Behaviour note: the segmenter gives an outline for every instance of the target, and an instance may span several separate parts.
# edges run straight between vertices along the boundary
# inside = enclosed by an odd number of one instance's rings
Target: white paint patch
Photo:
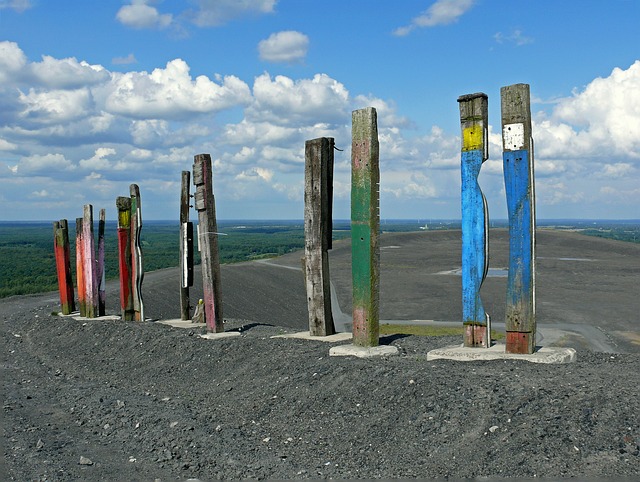
[[[525,148],[524,123],[516,123],[514,124],[506,124],[503,128],[503,140],[504,148],[508,150],[521,150]]]

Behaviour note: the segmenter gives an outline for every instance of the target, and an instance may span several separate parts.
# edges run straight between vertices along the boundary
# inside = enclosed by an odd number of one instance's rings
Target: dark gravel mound
[[[518,361],[494,361],[465,364],[443,361],[426,362],[428,350],[461,341],[457,338],[396,337],[382,341],[398,346],[401,356],[366,360],[328,357],[329,347],[326,343],[269,338],[285,328],[230,320],[226,329],[241,329],[242,337],[209,342],[197,336],[199,330],[180,330],[158,324],[103,321],[84,322],[50,316],[56,302],[25,310],[2,311],[3,440],[8,480],[155,480],[273,478],[488,478],[517,477],[616,479],[640,477],[640,440],[639,355],[579,352],[576,364],[547,366]]]

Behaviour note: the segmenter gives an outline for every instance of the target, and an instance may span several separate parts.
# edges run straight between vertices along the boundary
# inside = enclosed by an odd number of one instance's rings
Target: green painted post
[[[351,221],[352,256],[353,306],[353,345],[365,347],[373,347],[379,345],[379,268],[380,264],[379,243],[379,147],[377,127],[377,114],[375,108],[369,107],[352,112],[352,154]]]

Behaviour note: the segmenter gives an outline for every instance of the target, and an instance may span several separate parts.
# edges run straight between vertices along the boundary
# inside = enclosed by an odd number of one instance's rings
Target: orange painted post
[[[142,296],[142,286],[144,275],[142,250],[141,247],[141,231],[142,227],[141,202],[139,188],[137,184],[130,184],[131,210],[131,256],[132,282],[131,280],[133,303],[136,321],[144,321],[144,306]]]
[[[205,311],[205,319],[208,332],[217,333],[224,332],[222,308],[222,296],[217,227],[211,161],[210,154],[199,154],[194,157],[193,172],[193,182],[196,187],[195,196],[195,207],[198,212],[199,228],[199,241],[203,281],[203,295]]]
[[[305,147],[305,193],[304,198],[305,254],[304,263],[309,321],[309,330],[311,336],[325,336],[334,334],[335,330],[331,309],[330,278],[328,248],[331,249],[332,228],[331,211],[332,199],[334,138],[322,138],[306,141]]]
[[[105,316],[106,312],[106,287],[105,264],[105,242],[104,238],[105,234],[106,210],[101,208],[99,216],[98,241],[98,247],[96,265],[96,274],[98,282],[98,316]]]
[[[132,287],[131,260],[131,199],[128,197],[117,197],[116,202],[116,206],[118,211],[117,226],[117,230],[119,261],[120,298],[121,312],[121,317],[123,321],[132,321],[136,318],[133,304]]]
[[[84,278],[84,263],[83,218],[76,218],[76,237],[75,241],[76,247],[76,278],[78,297],[78,307],[80,316],[86,316],[86,288]]]
[[[86,291],[85,290],[86,302],[86,312],[85,316],[89,318],[94,318],[98,316],[98,290],[96,272],[96,264],[95,247],[93,225],[93,207],[90,203],[84,206],[83,233],[84,254],[83,263],[83,272]]]
[[[68,315],[75,311],[75,307],[73,281],[71,276],[70,255],[70,249],[68,231],[68,223],[66,219],[63,219],[58,222],[54,222],[54,247],[61,308],[62,314]]]
[[[353,344],[362,347],[374,347],[379,345],[379,280],[380,266],[379,235],[379,148],[377,124],[377,111],[371,107],[352,112],[352,155],[351,220],[353,304]]]

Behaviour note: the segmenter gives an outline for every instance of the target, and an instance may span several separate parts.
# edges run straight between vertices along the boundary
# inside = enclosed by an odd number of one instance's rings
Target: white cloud
[[[278,0],[194,0],[198,9],[189,13],[194,24],[201,27],[219,26],[231,20],[248,15],[266,14],[272,13]]]
[[[56,59],[50,56],[44,55],[41,62],[31,63],[31,69],[38,83],[44,86],[61,89],[71,89],[94,85],[108,80],[110,76],[108,72],[102,66],[96,65],[91,65],[86,62],[79,62],[74,58]]]
[[[30,0],[0,0],[0,10],[6,9],[10,9],[14,10],[19,13],[20,13],[32,7]]]
[[[533,38],[525,36],[522,31],[518,29],[514,29],[510,34],[506,35],[501,32],[498,32],[493,36],[497,43],[501,44],[506,42],[515,44],[516,46],[520,46],[528,44],[533,43]]]
[[[173,18],[171,14],[160,14],[156,8],[148,5],[148,0],[133,0],[132,4],[121,7],[115,16],[122,24],[135,29],[155,28],[162,29],[168,27],[172,22]]]
[[[431,7],[418,16],[412,19],[411,24],[407,26],[401,27],[395,30],[394,34],[398,36],[405,36],[412,32],[415,28],[432,27],[440,25],[446,25],[457,21],[459,17],[466,13],[473,5],[476,0],[437,0]]]
[[[129,53],[126,57],[114,57],[112,60],[112,64],[117,65],[128,65],[137,63],[137,59],[136,59],[134,54],[133,53]]]
[[[2,138],[0,138],[0,151],[9,151],[17,149],[17,145]]]
[[[194,80],[190,75],[190,69],[186,62],[180,59],[176,59],[167,63],[164,69],[157,68],[151,74],[144,72],[112,73],[112,81],[105,102],[106,107],[109,112],[136,118],[180,118],[192,113],[210,113],[246,103],[250,101],[251,95],[248,85],[235,76],[225,76],[221,84],[217,84],[205,76],[199,76]]]
[[[245,181],[253,181],[260,180],[266,182],[270,182],[274,174],[272,170],[259,167],[256,167],[243,171],[235,177],[236,180]]]
[[[24,157],[20,160],[17,171],[20,173],[37,173],[48,174],[50,175],[56,172],[73,170],[75,167],[72,162],[66,159],[64,154],[55,154],[35,155]]]
[[[99,170],[105,170],[109,168],[113,161],[107,159],[108,157],[116,154],[116,150],[112,148],[106,148],[102,147],[95,150],[95,155],[88,159],[79,160],[79,164],[81,168],[94,171]]]
[[[258,49],[261,60],[272,62],[285,62],[289,63],[303,60],[307,54],[309,43],[309,38],[305,35],[296,31],[281,31],[271,35],[266,39],[259,42]]]
[[[85,117],[92,109],[92,98],[89,88],[82,88],[75,90],[61,90],[37,91],[33,88],[26,94],[20,92],[19,96],[19,100],[24,106],[19,115],[26,120],[33,121],[43,124],[67,122],[81,117]]]
[[[2,41],[0,44],[0,82],[7,82],[15,79],[17,74],[22,70],[27,63],[27,59],[24,53],[16,43],[8,41]]]
[[[255,79],[253,88],[254,102],[248,110],[247,114],[253,120],[265,120],[283,125],[291,124],[306,125],[324,122],[335,122],[347,118],[349,109],[348,102],[349,94],[344,85],[325,74],[317,74],[311,79],[301,79],[295,81],[285,76],[279,75],[273,79],[266,73]]]
[[[549,118],[542,117],[534,122],[533,133],[540,154],[544,157],[569,158],[582,157],[586,160],[593,159],[597,162],[603,157],[607,158],[612,156],[628,158],[638,162],[640,158],[640,74],[640,59],[625,70],[615,67],[610,76],[593,80],[583,91],[574,93],[572,97],[559,100]]]

